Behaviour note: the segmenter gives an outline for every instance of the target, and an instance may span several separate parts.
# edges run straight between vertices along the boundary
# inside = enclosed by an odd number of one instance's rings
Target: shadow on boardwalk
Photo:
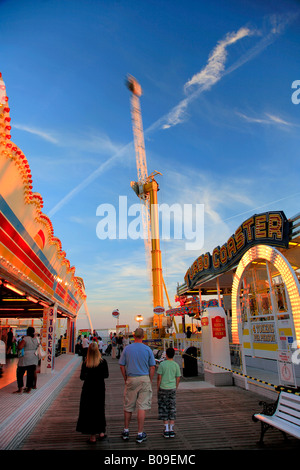
[[[260,433],[260,424],[252,422],[252,414],[261,410],[259,403],[261,396],[234,386],[224,387],[213,387],[200,380],[190,380],[183,378],[177,393],[177,406],[176,437],[172,439],[164,439],[162,435],[162,422],[157,419],[156,374],[153,383],[153,395],[152,410],[148,413],[145,424],[148,440],[141,444],[137,444],[135,440],[137,429],[136,413],[133,414],[130,430],[130,440],[123,442],[121,438],[121,432],[123,428],[123,396],[124,384],[117,361],[108,356],[107,360],[111,376],[106,381],[106,399],[107,439],[94,445],[86,443],[88,436],[75,432],[82,384],[79,378],[80,366],[76,370],[68,382],[52,404],[40,419],[31,433],[23,442],[18,450],[100,450],[110,453],[119,451],[125,455],[127,450],[132,453],[137,450],[150,451],[159,451],[172,453],[188,451],[205,450],[257,450],[261,448],[257,445]],[[278,430],[269,430],[265,437],[265,449],[278,450],[299,449],[299,440],[289,437],[287,444]]]

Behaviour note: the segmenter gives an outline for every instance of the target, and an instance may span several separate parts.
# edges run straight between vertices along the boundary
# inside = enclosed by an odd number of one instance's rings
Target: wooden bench
[[[261,413],[257,413],[252,416],[253,422],[261,421],[261,434],[259,444],[262,445],[265,432],[271,427],[279,429],[283,434],[285,439],[287,439],[286,434],[289,434],[296,438],[300,439],[300,396],[292,393],[281,391],[277,400],[275,403],[269,404],[265,402],[258,403],[264,407]]]

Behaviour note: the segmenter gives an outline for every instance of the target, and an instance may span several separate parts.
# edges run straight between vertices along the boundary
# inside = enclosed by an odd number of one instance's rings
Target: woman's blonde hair
[[[89,346],[87,354],[86,362],[86,366],[90,368],[97,367],[102,360],[102,357],[97,344],[98,343],[92,342]]]

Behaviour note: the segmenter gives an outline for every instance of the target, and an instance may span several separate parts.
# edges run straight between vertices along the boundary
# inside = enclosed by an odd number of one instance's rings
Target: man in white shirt
[[[99,337],[98,346],[100,352],[102,355],[103,349],[104,344],[101,337]]]
[[[83,336],[82,343],[82,350],[83,362],[86,358],[88,349],[90,343],[87,337]]]

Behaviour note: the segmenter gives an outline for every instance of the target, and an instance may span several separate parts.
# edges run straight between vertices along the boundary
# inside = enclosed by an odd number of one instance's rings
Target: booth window
[[[281,276],[274,266],[270,265],[270,273],[272,280],[272,286],[274,294],[274,300],[275,306],[277,310],[277,316],[278,320],[290,319],[289,310],[289,306],[288,297],[285,285]]]
[[[242,317],[243,322],[274,321],[276,316],[278,320],[285,320],[290,318],[289,298],[288,297],[286,287],[280,274],[274,266],[264,260],[256,260],[248,265],[243,274],[241,294],[240,298]]]
[[[274,314],[272,308],[269,279],[268,275],[266,262],[263,260],[257,260],[249,264],[250,265],[245,269],[242,280],[243,290],[241,308],[243,321],[265,321],[274,319]]]

